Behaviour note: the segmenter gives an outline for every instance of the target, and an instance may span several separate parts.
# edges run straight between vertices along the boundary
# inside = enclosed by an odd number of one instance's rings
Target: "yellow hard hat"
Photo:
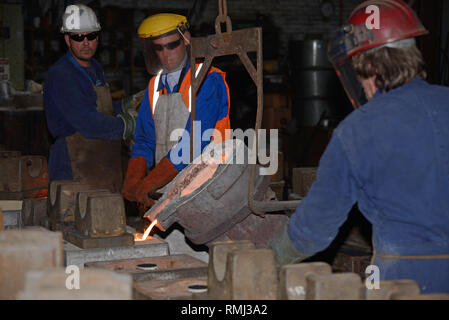
[[[160,36],[177,29],[182,27],[184,30],[188,27],[187,18],[181,15],[169,13],[161,13],[149,17],[144,20],[140,25],[138,29],[138,36],[141,38],[152,38]]]

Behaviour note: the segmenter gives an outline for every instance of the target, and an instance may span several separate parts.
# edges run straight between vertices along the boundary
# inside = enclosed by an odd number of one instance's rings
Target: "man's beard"
[[[75,49],[74,51],[71,45],[70,49],[71,53],[78,59],[82,61],[89,62],[92,58],[94,55],[95,54],[90,55],[90,57],[89,58],[85,58],[79,55],[81,54],[82,50],[79,51],[79,54],[75,52]],[[90,53],[94,51],[93,50],[89,48],[89,51]]]

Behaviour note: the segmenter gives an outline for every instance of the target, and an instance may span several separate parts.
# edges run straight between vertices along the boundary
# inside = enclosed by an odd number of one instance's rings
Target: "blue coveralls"
[[[123,121],[119,118],[102,114],[96,110],[97,95],[92,85],[101,86],[105,84],[102,66],[93,58],[89,69],[81,67],[69,51],[58,60],[47,72],[44,88],[44,98],[48,129],[55,140],[50,148],[49,169],[50,180],[72,180],[71,162],[67,148],[65,138],[77,132],[87,138],[107,140],[119,140],[123,137],[124,126]],[[119,104],[114,104],[114,109],[117,114],[121,112]]]
[[[288,230],[289,237],[300,252],[311,255],[325,249],[335,237],[353,205],[357,203],[359,209],[372,224],[374,245],[376,254],[374,262],[380,269],[380,280],[411,279],[418,282],[422,293],[449,292],[449,259],[399,259],[383,258],[379,256],[421,256],[449,254],[449,88],[431,85],[424,81],[417,79],[385,94],[378,92],[368,103],[351,113],[336,129],[329,144],[320,161],[316,181],[290,219]]]
[[[228,95],[226,85],[220,73],[212,72],[205,78],[196,98],[196,121],[201,121],[201,134],[196,137],[201,137],[206,130],[213,129],[218,121],[227,117],[229,106]],[[155,139],[155,128],[153,116],[151,109],[148,92],[149,88],[147,86],[139,111],[134,138],[135,143],[133,146],[131,158],[140,157],[144,157],[148,168],[151,168],[154,162],[156,142]],[[171,160],[171,153],[170,150],[166,156],[178,171],[182,171],[188,164],[184,163],[177,163]],[[165,85],[161,76],[158,86],[158,90],[162,90],[165,86],[167,93],[177,92],[178,87],[171,89]],[[182,151],[180,146],[189,145],[191,141],[185,141],[184,136],[174,148],[178,148],[174,150],[178,155]],[[209,141],[201,141],[201,152],[211,142]],[[185,128],[190,136],[190,115]],[[189,65],[185,73],[186,74],[191,66]],[[184,77],[182,81],[189,80]]]

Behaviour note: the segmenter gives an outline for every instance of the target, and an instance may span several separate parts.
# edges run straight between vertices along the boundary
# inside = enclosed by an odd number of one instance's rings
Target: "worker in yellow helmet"
[[[163,70],[163,73],[168,73],[181,68],[186,64],[178,60],[187,58],[186,52],[190,43],[190,34],[186,17],[175,14],[163,14],[157,14],[148,18],[143,21],[138,29],[138,35],[141,40],[144,52],[145,61],[148,73],[154,75]],[[164,39],[168,40],[161,44],[169,43],[171,39],[177,39],[166,47],[171,54],[157,54],[162,52],[157,44],[161,42],[157,40]]]
[[[149,74],[153,75],[149,83],[140,107],[134,137],[135,143],[133,147],[122,191],[124,197],[131,201],[137,202],[145,208],[150,207],[153,203],[148,194],[157,190],[167,184],[183,169],[189,164],[190,155],[181,153],[189,153],[190,137],[190,98],[191,89],[190,42],[191,36],[187,19],[183,16],[169,13],[163,13],[151,16],[144,20],[138,29],[138,35],[142,43],[145,59],[146,68]],[[194,136],[201,138],[206,130],[214,129],[224,137],[225,129],[230,129],[229,112],[230,104],[229,89],[225,80],[225,73],[211,66],[196,96],[196,119],[201,125],[201,133]],[[170,141],[170,134],[177,129],[185,129],[185,133],[179,141]],[[211,138],[201,141],[201,152],[210,142]],[[203,64],[197,64],[195,69],[197,73]],[[218,143],[217,135],[212,138]]]

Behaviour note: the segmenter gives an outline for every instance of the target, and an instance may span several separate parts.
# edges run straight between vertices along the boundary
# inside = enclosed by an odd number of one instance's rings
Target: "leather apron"
[[[103,189],[107,189],[113,192],[120,192],[123,179],[121,160],[121,141],[115,141],[96,139],[90,139],[83,137],[78,131],[76,133],[66,138],[67,147],[71,161],[72,174],[73,180],[88,184],[96,188]],[[105,115],[114,116],[114,111],[109,86],[107,83],[103,86],[93,86],[97,96],[97,111]]]
[[[155,126],[156,140],[155,163],[156,165],[179,141],[170,141],[170,134],[176,129],[185,129],[187,122],[189,118],[191,109],[190,108],[191,104],[187,107],[184,102],[182,95],[179,91],[167,94],[160,95],[156,88],[157,88],[161,74],[158,74],[154,82],[153,103],[154,106],[152,111]],[[183,69],[177,86],[178,90],[180,89],[186,70]],[[196,72],[197,77],[203,65],[202,63],[198,65]],[[191,88],[189,88],[189,102],[192,98]]]
[[[156,143],[155,162],[156,164],[176,145],[178,141],[170,141],[170,136],[174,129],[185,129],[190,113],[183,100],[181,93],[177,92],[178,93],[172,93],[159,96],[159,97],[153,110],[156,138]]]
[[[182,95],[179,91],[185,72],[185,67],[181,73],[177,87],[178,91],[161,95],[157,89],[161,74],[157,75],[154,83],[153,102],[153,109],[152,109],[155,128],[156,139],[155,164],[157,165],[160,161],[179,141],[170,141],[170,136],[173,131],[177,129],[185,129],[190,113],[190,105],[188,109],[184,102]]]

